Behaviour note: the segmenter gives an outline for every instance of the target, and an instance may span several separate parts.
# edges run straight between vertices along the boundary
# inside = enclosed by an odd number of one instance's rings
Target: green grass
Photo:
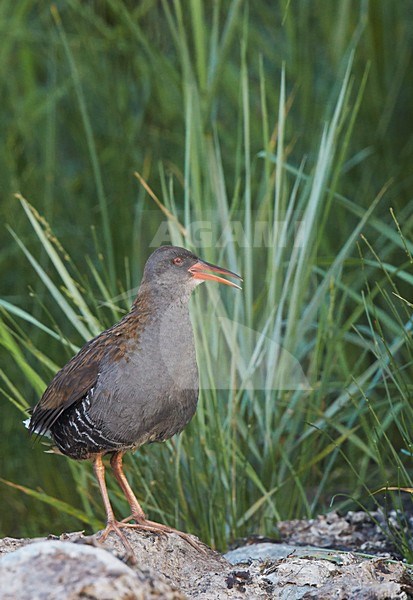
[[[6,459],[1,476],[24,489],[3,485],[0,530],[4,535],[34,535],[84,527],[90,531],[103,523],[104,514],[90,466],[43,453],[43,445],[32,445],[20,423],[28,406],[34,404],[55,372],[85,341],[120,318],[130,304],[156,231],[165,221],[171,241],[244,275],[243,293],[205,284],[191,301],[202,387],[197,415],[183,434],[167,444],[146,446],[127,459],[127,474],[150,516],[192,532],[221,550],[235,538],[251,533],[275,535],[277,520],[366,505],[404,506],[403,493],[376,491],[387,486],[412,488],[411,327],[412,244],[411,151],[411,36],[412,15],[405,3],[342,3],[339,10],[324,2],[270,5],[265,2],[143,2],[138,5],[112,0],[97,6],[73,0],[34,12],[34,2],[3,3],[0,12],[0,82],[4,100],[0,118],[5,134],[0,156],[3,191],[1,210],[8,242],[0,256],[4,287],[0,330],[2,410],[0,449]],[[125,502],[111,480],[111,496],[118,514],[127,514]],[[205,234],[215,239],[200,246],[194,223],[213,223]],[[159,201],[155,204],[133,172],[137,170]],[[406,557],[412,559],[408,541],[398,540]],[[268,243],[258,241],[260,223],[264,225]],[[239,238],[232,238],[227,223],[236,224]]]

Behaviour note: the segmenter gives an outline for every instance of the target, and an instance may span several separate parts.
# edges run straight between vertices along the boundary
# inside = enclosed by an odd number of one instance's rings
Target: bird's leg
[[[111,460],[111,466],[115,476],[128,502],[131,509],[131,517],[123,520],[120,525],[127,527],[144,530],[160,534],[175,533],[200,552],[205,553],[204,549],[192,539],[192,537],[185,533],[165,525],[148,520],[129,484],[129,483],[124,473],[122,464],[123,452],[120,451],[113,454]],[[131,519],[135,520],[135,523],[128,523]]]
[[[112,531],[118,535],[131,558],[134,559],[134,555],[132,547],[126,537],[119,528],[123,526],[115,518],[108,494],[105,478],[105,468],[102,459],[102,455],[98,453],[93,462],[93,466],[95,475],[98,482],[106,513],[107,521],[105,528],[99,537],[100,541],[104,542],[111,531]]]
[[[146,521],[146,516],[137,499],[124,473],[122,461],[124,453],[119,451],[113,454],[110,462],[114,474],[126,498],[131,509],[131,517],[138,523]]]

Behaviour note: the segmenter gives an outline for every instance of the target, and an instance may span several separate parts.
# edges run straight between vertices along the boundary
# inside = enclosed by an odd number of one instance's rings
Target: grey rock
[[[162,536],[128,531],[126,534],[137,558],[139,567],[144,566],[161,574],[190,598],[195,598],[199,600],[212,600],[230,598],[235,600],[248,598],[252,600],[270,598],[267,593],[268,583],[260,578],[258,565],[255,569],[236,569],[223,557],[218,553],[205,546],[205,554],[196,550],[176,534],[171,534]],[[108,539],[108,543],[116,552],[123,553],[123,546],[117,537],[111,533]]]
[[[277,522],[277,529],[282,541],[291,544],[309,545],[321,548],[332,548],[380,555],[387,554],[391,558],[401,558],[400,550],[397,546],[397,539],[402,539],[411,544],[413,532],[413,517],[408,513],[400,511],[391,511],[385,514],[381,509],[367,513],[363,511],[350,511],[343,516],[333,511],[325,515],[320,515],[313,519],[282,521]]]
[[[224,557],[239,568],[247,564],[249,569],[254,570],[258,567],[259,573],[258,577],[272,583],[273,597],[282,600],[303,600],[313,598],[329,600],[333,598],[339,600],[406,600],[413,597],[411,572],[403,563],[381,559],[367,560],[364,556],[346,552],[340,552],[309,546],[297,546],[281,543],[263,543],[246,545],[229,552]]]
[[[293,558],[296,557],[310,556],[330,559],[329,558],[337,553],[332,550],[326,550],[311,546],[299,546],[291,544],[281,543],[264,543],[266,542],[246,545],[227,552],[224,556],[231,564],[237,564],[245,562],[249,560],[277,560],[289,557]]]
[[[165,581],[163,577],[147,570],[143,571],[133,570],[105,550],[91,546],[59,541],[45,541],[29,544],[2,557],[0,563],[1,600],[74,600],[80,598],[91,600],[142,600],[160,598],[168,600],[183,600],[185,596]]]

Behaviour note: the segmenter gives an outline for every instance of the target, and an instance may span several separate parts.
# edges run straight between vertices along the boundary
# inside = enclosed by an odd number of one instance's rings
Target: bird
[[[175,533],[199,550],[198,544],[188,534],[148,519],[125,476],[122,463],[125,452],[135,450],[145,444],[164,441],[182,432],[195,414],[199,392],[199,377],[192,326],[189,313],[189,300],[194,289],[204,281],[214,281],[240,289],[239,285],[221,275],[241,280],[240,275],[202,260],[185,248],[173,246],[161,246],[147,258],[137,295],[129,311],[119,322],[87,342],[73,358],[56,374],[31,412],[28,428],[31,435],[51,437],[53,444],[52,450],[76,460],[91,460],[106,512],[106,525],[98,540],[103,543],[112,531],[119,537],[128,553],[133,556],[132,547],[123,532],[125,527],[162,534]],[[131,510],[131,516],[120,521],[115,517],[106,486],[103,456],[110,455],[110,466]]]

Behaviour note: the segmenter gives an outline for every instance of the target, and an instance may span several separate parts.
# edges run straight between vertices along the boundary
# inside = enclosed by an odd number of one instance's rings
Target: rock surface
[[[58,598],[72,600],[83,598],[90,600],[109,600],[113,599],[138,600],[161,598],[168,600],[181,600],[186,597],[173,587],[161,576],[149,571],[133,570],[105,550],[75,543],[58,541],[44,541],[27,545],[9,554],[0,560],[1,598],[5,600],[42,600],[46,598]]]
[[[98,600],[140,600],[158,598],[169,600],[180,600],[186,598],[201,600],[218,599],[257,599],[275,598],[283,600],[326,598],[364,600],[406,599],[413,598],[413,584],[409,568],[399,562],[376,558],[369,559],[352,553],[321,549],[311,546],[302,547],[289,543],[272,543],[250,544],[227,553],[224,557],[206,547],[204,553],[199,552],[175,534],[160,536],[129,530],[126,534],[132,546],[137,560],[135,564],[125,563],[124,548],[112,533],[103,546],[79,533],[66,534],[54,539],[18,540],[7,538],[0,540],[0,600],[73,600],[77,599]]]
[[[396,544],[403,540],[413,540],[413,515],[406,510],[402,512],[391,511],[386,515],[380,509],[369,513],[361,511],[351,511],[343,516],[333,511],[325,515],[321,515],[313,519],[301,520],[281,521],[277,523],[277,529],[281,538],[289,543],[315,546],[319,548],[334,548],[381,555],[386,554],[393,558],[402,558]]]

